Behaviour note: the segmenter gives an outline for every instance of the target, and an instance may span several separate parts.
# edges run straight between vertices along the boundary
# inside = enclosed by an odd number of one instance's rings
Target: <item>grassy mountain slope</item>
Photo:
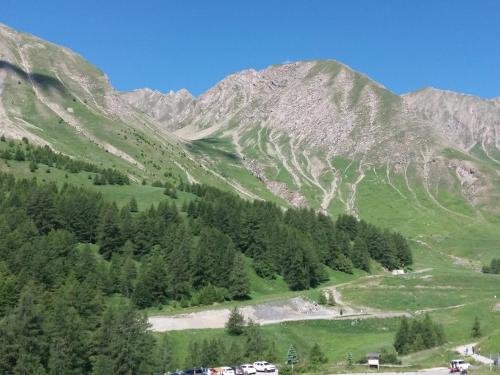
[[[164,108],[163,117],[159,118],[165,127],[190,143],[190,149],[200,157],[206,158],[217,171],[237,180],[255,195],[264,196],[264,188],[293,205],[305,205],[334,214],[347,211],[403,230],[414,239],[448,252],[466,256],[475,254],[486,259],[494,254],[500,234],[498,208],[500,190],[497,130],[500,111],[496,102],[429,88],[399,97],[367,77],[335,61],[309,61],[268,67],[261,71],[250,70],[231,75],[190,103],[184,101],[182,109],[164,102],[179,102],[172,93],[161,101],[142,100],[140,92],[125,94],[135,107],[153,115]],[[248,176],[257,177],[260,183]]]
[[[367,77],[336,61],[311,61],[272,66],[262,71],[249,70],[231,75],[196,99],[184,90],[164,95],[149,89],[120,94],[114,90],[103,73],[70,50],[0,26],[0,133],[16,138],[26,137],[35,143],[46,144],[65,154],[105,166],[114,166],[128,173],[134,181],[185,180],[210,183],[224,189],[236,191],[247,198],[272,200],[283,205],[307,205],[334,215],[347,211],[384,225],[396,227],[415,240],[449,253],[464,256],[474,255],[486,261],[494,254],[500,237],[498,204],[500,191],[499,154],[497,131],[500,108],[495,101],[431,89],[398,96]]]
[[[169,179],[175,181],[181,179],[215,184],[224,189],[234,189],[222,176],[217,176],[208,168],[185,152],[183,142],[176,137],[163,131],[157,121],[129,105],[110,85],[105,74],[70,50],[39,39],[31,35],[17,32],[0,24],[0,133],[10,138],[28,138],[32,143],[47,144],[52,148],[73,157],[108,167],[113,166],[127,172],[134,181],[139,182],[143,179],[150,181]]]

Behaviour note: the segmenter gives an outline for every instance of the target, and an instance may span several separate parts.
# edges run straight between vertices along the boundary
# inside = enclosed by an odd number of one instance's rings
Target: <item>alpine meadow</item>
[[[372,355],[392,372],[447,367],[452,359],[464,357],[478,374],[489,370],[500,351],[500,111],[500,101],[431,88],[398,95],[367,76],[336,60],[308,60],[282,63],[259,70],[249,69],[231,74],[198,96],[184,89],[163,93],[147,88],[123,92],[113,88],[106,74],[72,50],[0,24],[0,374],[25,375],[136,375],[175,373],[179,375],[253,375],[248,365],[260,372],[324,374],[366,372]]]

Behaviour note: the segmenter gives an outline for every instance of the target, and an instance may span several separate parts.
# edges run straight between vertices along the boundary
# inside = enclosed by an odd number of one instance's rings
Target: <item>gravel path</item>
[[[462,355],[471,357],[472,358],[476,361],[481,363],[484,364],[492,364],[493,360],[489,358],[479,354],[472,354],[472,347],[476,346],[478,344],[476,343],[470,343],[472,344],[461,345],[463,346],[458,346],[455,350]]]
[[[336,306],[332,307],[321,306],[310,300],[300,297],[296,297],[284,300],[240,307],[240,311],[246,319],[250,319],[262,325],[273,324],[289,321],[320,320],[354,320],[378,318],[380,319],[400,317],[405,316],[409,317],[413,315],[403,311],[383,311],[347,303],[343,299],[339,288],[360,281],[360,279],[325,288],[324,291],[331,290],[336,302]],[[161,315],[148,317],[152,331],[161,332],[177,330],[198,329],[223,328],[230,314],[230,308],[223,308],[183,314],[171,315]],[[364,279],[376,279],[384,275],[372,275],[364,277]],[[415,274],[422,273],[432,270],[431,268],[414,271]],[[460,306],[451,306],[455,308]]]
[[[376,318],[390,318],[402,316],[409,316],[410,314],[403,312],[370,312],[354,309],[349,306],[339,304],[334,307],[327,307],[318,305],[313,302],[300,297],[297,297],[282,301],[278,301],[261,304],[244,306],[240,308],[240,311],[247,320],[250,319],[262,325],[273,324],[289,321],[320,320],[354,320]],[[209,310],[198,312],[166,316],[152,316],[148,318],[151,325],[151,330],[158,332],[193,329],[223,328],[230,314],[230,309],[227,308],[223,309]]]

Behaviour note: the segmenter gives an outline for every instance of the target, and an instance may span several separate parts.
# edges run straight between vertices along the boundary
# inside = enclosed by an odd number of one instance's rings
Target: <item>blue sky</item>
[[[200,94],[228,74],[247,68],[261,69],[272,64],[305,59],[336,59],[371,77],[398,94],[428,86],[468,93],[488,98],[500,95],[500,1],[492,0],[368,0],[364,1],[272,0],[201,0],[197,1],[125,0],[59,0],[1,0],[0,21],[16,29],[28,32],[77,51],[108,74],[114,86],[121,90],[148,87],[164,91],[186,88],[195,94]]]

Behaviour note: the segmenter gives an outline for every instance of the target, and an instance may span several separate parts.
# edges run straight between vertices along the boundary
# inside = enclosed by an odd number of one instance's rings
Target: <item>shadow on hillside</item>
[[[63,95],[67,95],[68,93],[66,89],[62,83],[56,78],[45,74],[39,73],[28,73],[18,66],[9,62],[4,60],[0,60],[0,71],[4,70],[11,73],[16,75],[20,79],[27,81],[32,81],[34,85],[43,90],[56,90],[59,94]]]

